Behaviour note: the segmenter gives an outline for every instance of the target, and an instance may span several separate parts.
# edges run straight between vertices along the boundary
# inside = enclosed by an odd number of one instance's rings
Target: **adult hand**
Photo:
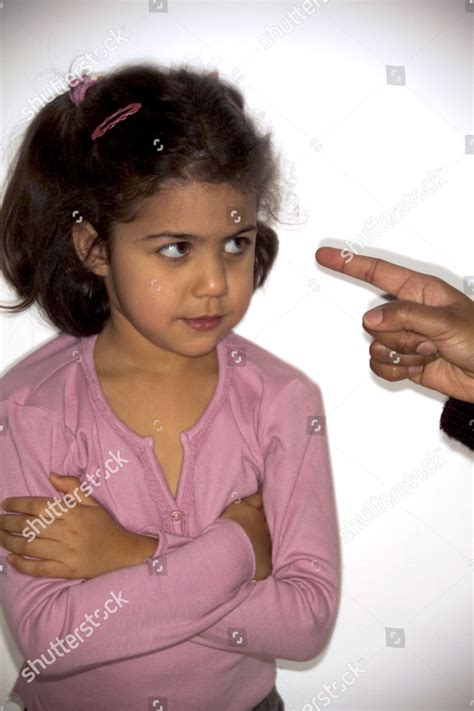
[[[474,403],[474,303],[464,294],[437,277],[405,268],[381,259],[352,254],[345,250],[346,255],[351,254],[352,258],[344,257],[339,248],[321,247],[314,253],[318,263],[331,269],[357,278],[393,294],[397,298],[368,312],[364,317],[363,327],[374,339],[370,346],[370,367],[375,374],[389,381],[395,381],[407,378],[418,384],[463,401]],[[383,316],[379,323],[371,321],[366,317],[371,314]],[[420,372],[414,372],[412,368],[418,368]]]

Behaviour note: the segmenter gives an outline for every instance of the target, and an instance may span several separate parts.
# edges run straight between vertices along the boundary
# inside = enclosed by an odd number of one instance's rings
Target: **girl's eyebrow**
[[[144,236],[134,241],[138,242],[156,239],[162,237],[187,238],[190,241],[203,242],[208,241],[203,236],[199,235],[169,231],[162,231],[164,232]],[[242,233],[257,229],[257,225],[249,225],[242,228],[234,233],[222,238],[222,241],[226,241],[231,238],[239,235]]]

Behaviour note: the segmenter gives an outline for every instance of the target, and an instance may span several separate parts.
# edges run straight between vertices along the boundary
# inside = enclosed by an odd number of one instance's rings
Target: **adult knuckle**
[[[370,368],[374,374],[379,375],[378,368],[375,361],[372,359],[371,358],[369,365]]]
[[[402,318],[411,316],[414,311],[416,305],[414,301],[407,300],[399,301],[395,308],[398,312],[398,313]]]
[[[372,341],[369,347],[369,354],[375,358],[380,357],[382,354],[383,356],[384,348],[378,341],[374,340],[375,341]]]
[[[402,332],[400,336],[400,340],[398,345],[398,349],[399,353],[404,354],[406,354],[410,352],[410,337],[408,333],[404,331],[405,332]]]

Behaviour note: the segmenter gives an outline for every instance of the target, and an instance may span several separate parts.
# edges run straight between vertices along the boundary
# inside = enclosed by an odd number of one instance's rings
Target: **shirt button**
[[[176,521],[180,521],[182,519],[183,515],[181,511],[177,510],[176,510],[171,513],[172,518]]]

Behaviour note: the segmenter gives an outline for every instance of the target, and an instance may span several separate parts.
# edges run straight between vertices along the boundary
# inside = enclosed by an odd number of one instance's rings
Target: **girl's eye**
[[[158,250],[157,253],[169,259],[180,259],[180,257],[170,257],[166,254],[162,254],[164,249],[174,248],[179,247],[183,245],[187,245],[189,243],[183,242],[177,242],[175,243],[170,243],[166,245],[165,245]]]
[[[177,261],[181,260],[183,256],[188,256],[181,253],[181,256],[169,256],[169,253],[165,254],[163,250],[168,250],[171,248],[180,248],[181,246],[188,245],[188,242],[183,241],[181,242],[170,243],[165,245],[158,250],[157,249],[157,253],[166,258],[172,260]],[[242,254],[246,249],[251,242],[251,240],[247,238],[243,237],[233,237],[228,240],[228,242],[242,240],[244,243],[243,248],[236,252],[230,252],[231,254],[238,255]]]

